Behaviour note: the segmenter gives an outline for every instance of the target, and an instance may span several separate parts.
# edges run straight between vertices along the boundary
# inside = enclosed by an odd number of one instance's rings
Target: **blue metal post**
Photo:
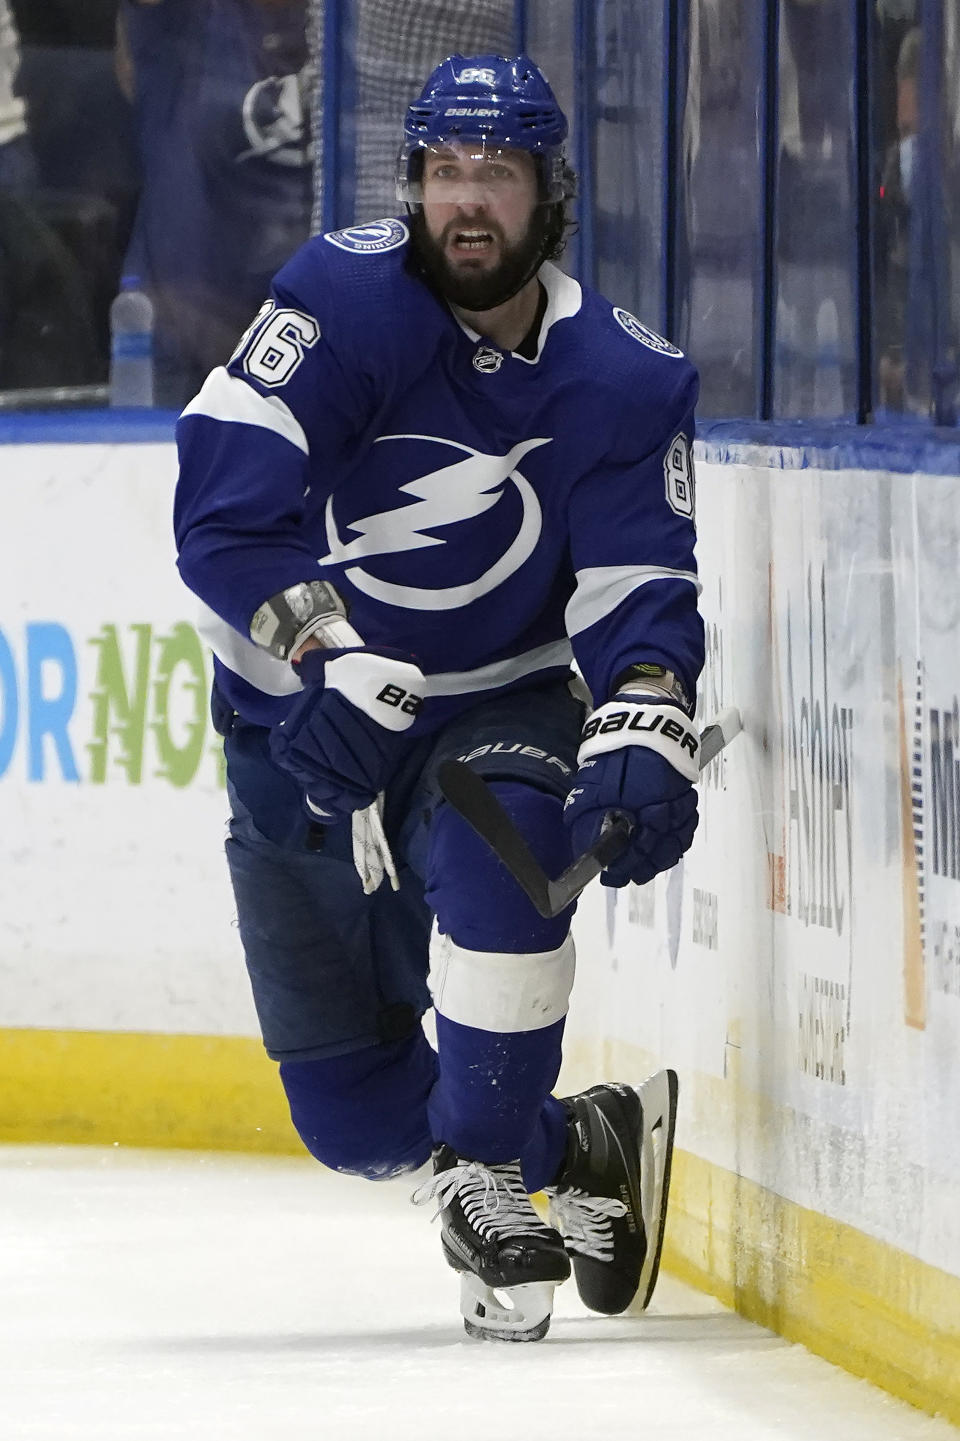
[[[667,0],[664,22],[664,38],[663,152],[664,156],[661,264],[661,325],[664,335],[671,340],[677,339],[679,313],[678,300],[679,285],[678,266],[679,179],[679,128],[681,121],[681,91],[685,91],[685,77],[681,76],[681,56],[685,53],[689,26],[687,0]]]
[[[340,148],[341,72],[342,0],[326,0],[322,54],[323,82],[322,134],[319,138],[323,156],[322,224],[325,232],[337,229],[338,221],[341,165]]]
[[[575,104],[577,169],[579,177],[578,235],[580,279],[589,286],[595,285],[595,218],[594,135],[596,76],[596,55],[592,22],[596,7],[592,0],[575,0],[573,21],[576,88]]]
[[[515,0],[514,7],[514,30],[516,49],[518,53],[525,53],[527,48],[528,23],[527,8],[527,0]]]
[[[865,425],[873,416],[873,227],[876,165],[874,151],[872,58],[874,54],[874,6],[870,0],[853,0],[855,45],[855,150],[857,195],[856,216],[857,233],[856,334],[857,367],[856,388],[857,422]]]
[[[775,387],[776,300],[777,171],[779,136],[779,34],[780,11],[779,0],[766,0],[764,16],[764,73],[763,77],[761,147],[763,183],[761,206],[761,220],[763,231],[761,343],[758,372],[758,417],[763,420],[772,419]]]

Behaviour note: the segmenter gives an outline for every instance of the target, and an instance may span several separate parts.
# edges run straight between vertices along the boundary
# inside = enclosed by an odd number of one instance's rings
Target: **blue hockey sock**
[[[437,815],[432,836],[427,893],[438,920],[431,944],[430,982],[436,1011],[440,1072],[428,1106],[432,1133],[462,1155],[493,1164],[523,1158],[527,1183],[539,1187],[554,1179],[566,1146],[566,1120],[561,1105],[548,1097],[559,1071],[563,1027],[573,976],[574,958],[568,916],[542,919],[507,871],[449,806]],[[559,798],[518,783],[498,782],[492,788],[544,865],[559,871],[569,858]]]
[[[432,1133],[462,1156],[495,1164],[520,1158],[526,1187],[533,1192],[553,1182],[564,1161],[567,1141],[567,1115],[561,1103],[549,1094],[558,1073],[563,1022],[543,1030],[511,1034],[493,1033],[458,1024],[437,1015],[437,1029],[440,1048],[440,1077],[432,1092],[428,1108]]]

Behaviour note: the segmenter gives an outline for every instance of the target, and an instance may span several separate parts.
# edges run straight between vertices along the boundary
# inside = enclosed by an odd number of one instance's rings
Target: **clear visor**
[[[398,168],[397,194],[400,202],[421,207],[425,196],[434,203],[469,205],[487,204],[514,195],[532,196],[536,203],[553,203],[562,196],[562,181],[558,176],[559,188],[552,182],[554,166],[550,164],[551,157],[536,157],[525,149],[511,148],[481,139],[443,143],[409,143],[401,152]],[[551,174],[551,183],[543,184],[545,159]]]

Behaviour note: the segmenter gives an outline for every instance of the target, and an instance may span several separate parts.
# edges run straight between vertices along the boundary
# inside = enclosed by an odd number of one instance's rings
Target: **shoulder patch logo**
[[[406,243],[409,238],[408,227],[401,221],[392,217],[378,221],[325,234],[324,239],[333,245],[347,252],[377,254],[392,250]]]
[[[628,311],[616,306],[613,311],[614,317],[623,329],[634,339],[654,351],[673,358],[683,358],[683,352],[670,342],[646,326]]]
[[[664,461],[665,485],[667,503],[676,514],[692,520],[695,515],[695,487],[694,466],[690,442],[684,433],[680,431],[668,446]]]

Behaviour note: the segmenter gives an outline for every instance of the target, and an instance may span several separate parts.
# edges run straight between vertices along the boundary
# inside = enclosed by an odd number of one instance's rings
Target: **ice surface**
[[[0,1430],[3,1441],[182,1441],[285,1441],[300,1437],[339,1441],[540,1441],[771,1441],[957,1441],[960,1432],[883,1395],[663,1275],[647,1316],[607,1319],[581,1309],[571,1282],[560,1291],[551,1334],[537,1346],[472,1343],[464,1335],[457,1307],[458,1281],[440,1259],[438,1228],[408,1202],[411,1180],[378,1185],[328,1175],[310,1161],[72,1147],[0,1147]]]

